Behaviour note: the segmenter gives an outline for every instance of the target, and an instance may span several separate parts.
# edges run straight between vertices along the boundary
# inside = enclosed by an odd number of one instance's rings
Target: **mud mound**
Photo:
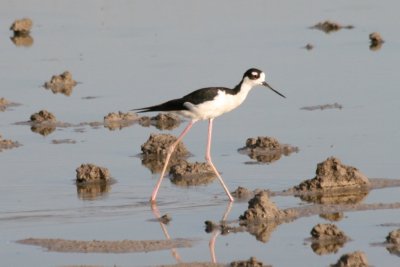
[[[0,98],[0,111],[4,111],[7,107],[8,106],[10,105],[10,102],[4,98],[2,98],[4,97]]]
[[[167,155],[169,147],[178,139],[175,136],[167,134],[151,134],[149,138],[141,147],[142,152],[144,156],[149,157],[164,157]],[[179,142],[174,151],[171,157],[184,157],[189,155],[188,151],[182,142]]]
[[[361,202],[365,199],[369,192],[368,190],[364,189],[344,189],[342,190],[336,189],[332,191],[312,192],[310,194],[306,193],[298,194],[300,195],[294,194],[302,200],[310,203],[330,205],[333,204],[356,204]]]
[[[336,225],[332,224],[317,224],[317,225],[313,227],[310,233],[313,238],[319,240],[333,240],[331,239],[338,240],[345,240],[349,238],[344,234],[344,232],[339,229]]]
[[[45,89],[50,89],[54,94],[61,93],[67,96],[70,96],[72,92],[74,87],[76,86],[77,82],[72,79],[72,74],[68,71],[66,71],[59,75],[53,75],[50,81],[47,82],[46,81],[44,85]]]
[[[248,209],[244,212],[245,213],[238,218],[247,223],[251,222],[270,221],[283,221],[292,218],[296,215],[292,213],[291,214],[290,210],[281,210],[269,199],[268,192],[262,191],[258,193],[251,199],[249,201]]]
[[[367,177],[364,175],[357,169],[353,167],[342,164],[338,158],[331,157],[326,160],[318,164],[316,171],[316,176],[312,179],[304,181],[297,186],[294,187],[294,190],[299,191],[312,191],[331,190],[340,189],[338,190],[349,189],[368,189],[370,183]]]
[[[351,25],[348,25],[344,26],[338,23],[327,20],[323,22],[320,22],[309,28],[313,29],[317,29],[322,31],[326,33],[329,33],[338,31],[341,29],[352,29],[355,27]]]
[[[15,148],[21,146],[21,144],[16,141],[9,140],[3,139],[2,138],[1,134],[0,137],[0,152],[1,152],[6,149],[10,149]]]
[[[344,246],[345,242],[349,240],[349,239],[336,225],[332,224],[318,224],[313,227],[310,233],[312,237],[311,247],[314,252],[319,255],[323,255],[332,253],[336,253],[338,250]]]
[[[362,252],[361,251],[357,251],[355,252],[342,255],[336,264],[332,264],[331,267],[369,267],[366,255]]]
[[[395,245],[400,247],[400,229],[396,229],[398,230],[394,230],[390,232],[386,238],[386,242],[390,244]]]
[[[139,119],[139,116],[135,113],[129,113],[131,112],[125,113],[124,113],[120,111],[118,112],[114,112],[107,114],[109,115],[104,116],[104,126],[110,130],[121,129],[129,126]]]
[[[312,106],[306,106],[299,109],[310,111],[318,110],[333,109],[341,109],[344,107],[340,104],[336,103],[332,104],[328,104]]]
[[[145,252],[175,248],[184,247],[192,247],[193,241],[186,239],[153,240],[132,240],[110,241],[102,241],[98,240],[88,241],[71,240],[59,239],[51,239],[29,238],[28,239],[18,240],[17,243],[29,245],[36,245],[45,248],[49,251],[79,253],[124,253]]]
[[[262,267],[264,266],[262,262],[258,261],[255,257],[251,257],[249,260],[241,261],[235,261],[231,262],[229,266],[232,267]]]
[[[344,213],[342,212],[334,212],[336,213],[331,213],[321,214],[318,216],[324,219],[332,222],[336,222],[342,220],[344,217]]]
[[[10,27],[10,31],[11,29],[14,33],[15,34],[25,34],[25,35],[29,34],[33,24],[32,20],[28,18],[22,18],[24,19],[15,20]]]
[[[378,32],[374,32],[370,34],[369,33],[370,45],[370,50],[374,51],[379,50],[382,46],[384,42],[383,38],[381,36]]]
[[[189,186],[204,185],[212,182],[216,177],[216,176],[211,167],[208,163],[201,163],[197,162],[193,163],[188,162],[185,160],[179,160],[177,164],[171,166],[169,173],[172,177],[171,178],[171,182],[177,185],[182,186]]]
[[[55,116],[50,112],[49,112],[46,110],[42,110],[38,112],[31,115],[30,118],[30,122],[35,123],[51,122],[55,123],[57,121]]]
[[[78,184],[95,183],[104,183],[111,182],[111,177],[108,169],[106,168],[97,166],[93,164],[82,164],[81,166],[76,169],[76,183]]]
[[[144,127],[148,127],[152,125],[153,126],[160,130],[171,130],[179,126],[181,122],[181,119],[176,115],[172,113],[160,113],[153,117],[144,116],[140,117],[139,122],[140,125]]]
[[[254,192],[246,188],[239,186],[236,190],[232,192],[232,196],[238,199],[248,199],[254,196]]]
[[[260,136],[256,138],[247,138],[245,147],[238,149],[239,153],[247,154],[250,158],[259,161],[257,162],[271,163],[280,159],[282,155],[287,156],[294,152],[298,152],[298,147],[293,147],[289,145],[284,144],[280,144],[278,140],[272,137]]]

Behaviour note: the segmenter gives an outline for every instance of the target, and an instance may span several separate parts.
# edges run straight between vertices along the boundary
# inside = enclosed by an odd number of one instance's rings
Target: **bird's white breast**
[[[250,90],[251,86],[243,88],[243,86],[240,91],[236,94],[228,94],[222,90],[218,91],[217,96],[213,100],[204,102],[200,104],[196,105],[189,102],[183,103],[189,110],[189,112],[183,112],[182,115],[195,119],[200,120],[204,120],[217,117],[236,108],[244,101],[247,95]]]

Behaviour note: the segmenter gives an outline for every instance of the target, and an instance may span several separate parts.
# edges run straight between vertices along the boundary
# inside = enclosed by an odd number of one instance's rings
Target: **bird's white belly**
[[[191,104],[193,103],[187,102],[183,104],[190,110],[183,112],[182,111],[182,115],[189,117],[193,119],[204,120],[217,117],[223,114],[232,110],[237,107],[243,102],[246,97],[245,95],[237,94],[235,95],[227,94],[221,90],[216,97],[212,100],[196,105]]]

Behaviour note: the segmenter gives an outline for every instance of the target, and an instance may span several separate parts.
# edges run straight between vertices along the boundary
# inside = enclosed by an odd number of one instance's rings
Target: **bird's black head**
[[[285,98],[286,97],[271,87],[265,80],[265,74],[264,72],[260,70],[255,68],[251,68],[245,72],[243,76],[242,83],[244,83],[249,85],[252,87],[258,85],[262,85],[269,88],[270,89],[279,95]]]
[[[250,79],[251,80],[256,80],[260,78],[261,73],[264,73],[260,70],[255,68],[250,68],[252,69],[248,69],[245,73],[244,72],[243,79],[246,77]]]

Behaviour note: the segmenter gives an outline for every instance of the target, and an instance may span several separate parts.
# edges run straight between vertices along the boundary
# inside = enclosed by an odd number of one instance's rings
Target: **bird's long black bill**
[[[285,96],[276,90],[271,87],[268,83],[264,81],[262,84],[263,85],[267,87],[273,91],[277,94],[283,97],[283,98],[287,98]]]

